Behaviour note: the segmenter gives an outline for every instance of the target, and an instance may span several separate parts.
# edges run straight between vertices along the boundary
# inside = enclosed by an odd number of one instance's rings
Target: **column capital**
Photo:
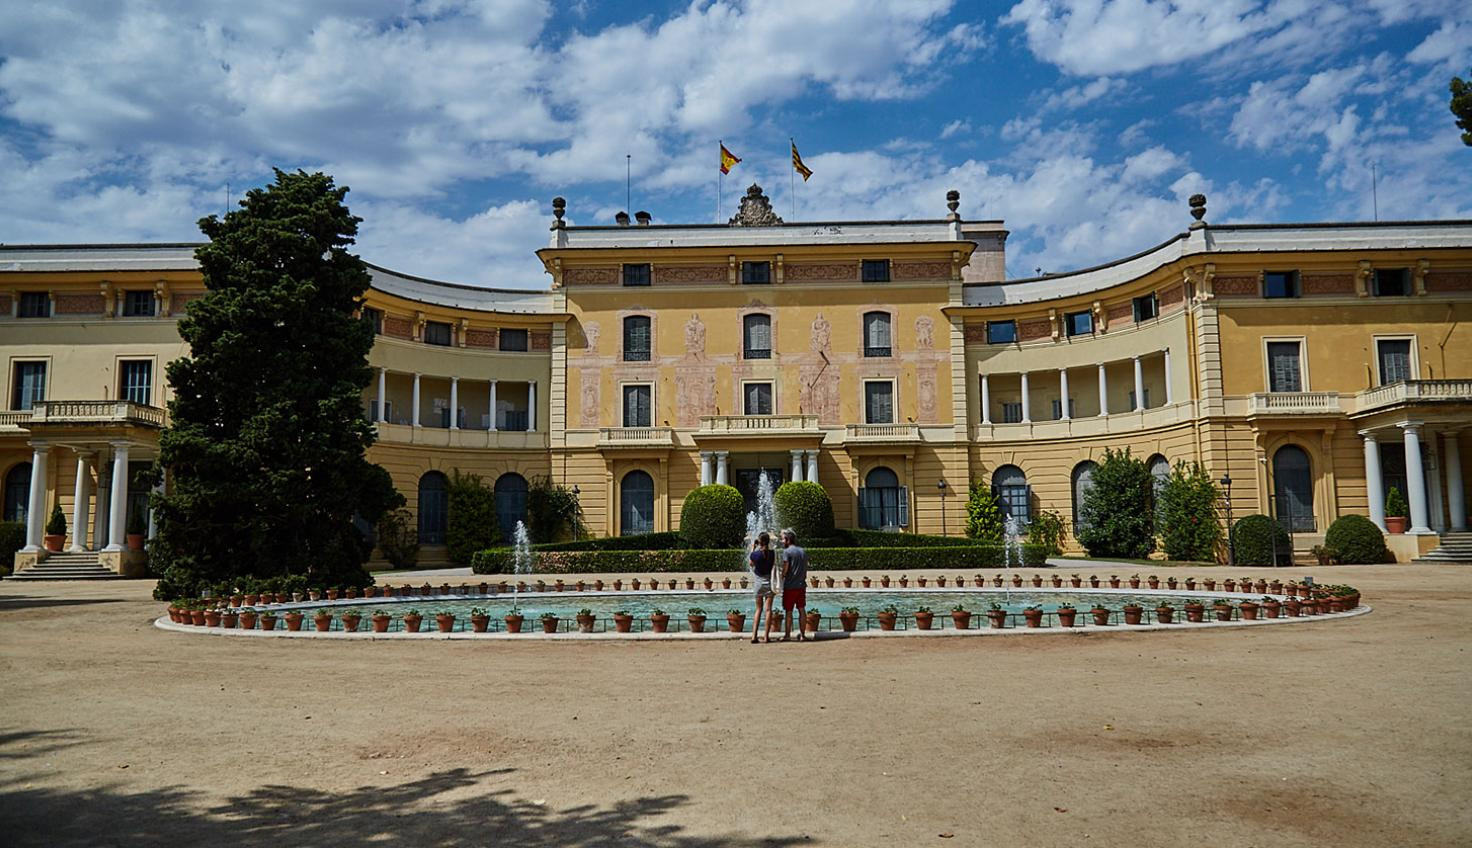
[[[1378,437],[1373,429],[1358,430],[1357,433],[1361,438],[1368,440],[1373,440],[1378,441]]]
[[[110,446],[116,450],[121,450],[126,451],[136,445],[132,442],[127,440],[117,440],[109,442]]]
[[[1409,421],[1396,424],[1396,426],[1408,432],[1416,433],[1418,436],[1420,430],[1423,426],[1425,422],[1417,421]]]
[[[795,457],[804,455],[807,451],[804,449],[794,449],[789,451],[790,455]]]
[[[1131,357],[1132,361],[1137,363],[1141,360],[1141,356],[1139,355],[1135,355]]]
[[[729,456],[729,451],[722,450],[720,451],[716,451],[714,452],[717,457],[723,460]]]
[[[46,453],[50,451],[52,446],[44,440],[38,440],[32,439],[30,444],[34,452],[39,453]]]

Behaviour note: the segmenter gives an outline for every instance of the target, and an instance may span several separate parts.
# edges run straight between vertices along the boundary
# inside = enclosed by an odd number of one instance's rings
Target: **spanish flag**
[[[731,168],[742,161],[732,153],[721,142],[720,147],[720,172],[723,174],[729,174]]]
[[[801,175],[805,182],[809,179],[813,172],[804,164],[794,143],[790,138],[792,162],[794,170]]]

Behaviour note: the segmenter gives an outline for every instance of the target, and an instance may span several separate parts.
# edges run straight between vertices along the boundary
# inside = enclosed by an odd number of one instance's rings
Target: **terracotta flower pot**
[[[239,614],[232,610],[222,613],[221,618],[221,626],[226,629],[236,629],[238,622]]]
[[[375,615],[370,618],[374,633],[387,633],[391,621],[391,616],[385,615]]]
[[[259,619],[260,623],[260,629],[264,631],[273,631],[275,630],[278,617],[273,614],[262,614]]]
[[[1187,622],[1192,623],[1201,623],[1204,619],[1205,606],[1201,604],[1185,604],[1184,609]]]
[[[1136,589],[1140,588],[1141,582],[1138,577],[1131,577],[1128,581],[1130,588]]]
[[[344,596],[348,599],[357,599],[360,591],[355,587],[349,587],[344,591]]]
[[[1217,621],[1222,622],[1227,622],[1232,620],[1232,609],[1230,604],[1222,603],[1220,604],[1215,604],[1214,607]]]
[[[1261,606],[1266,618],[1271,619],[1275,619],[1280,618],[1281,604],[1277,602],[1264,602]]]
[[[908,587],[909,581],[907,576],[902,575],[898,582],[900,587],[904,588]]]
[[[923,588],[928,585],[928,578],[922,576],[917,578],[916,582],[919,587]],[[942,582],[945,578],[941,578]]]
[[[1004,580],[1001,574],[993,577],[993,587],[999,587],[1003,586]]]
[[[1063,581],[1061,577],[1053,574],[1050,578],[1050,582],[1053,588],[1061,588],[1063,584]]]
[[[1160,581],[1158,577],[1154,575],[1147,578],[1147,584],[1149,589],[1159,589],[1160,585]]]
[[[1032,586],[1036,588],[1040,588],[1043,584],[1043,578],[1039,575],[1033,575],[1031,578],[1031,582]]]
[[[1097,575],[1091,575],[1089,579],[1090,587],[1093,588],[1098,588],[1101,581]]]
[[[330,588],[326,590],[326,597],[330,600],[334,600],[338,599],[339,595],[339,590],[335,588]]]
[[[320,616],[314,616],[313,621],[316,632],[329,632],[332,619],[332,615],[322,615]]]
[[[859,618],[857,613],[840,612],[839,616],[841,627],[844,632],[855,632]]]
[[[244,605],[249,606],[256,606],[260,601],[260,596],[257,594],[252,594],[246,593],[244,601]]]
[[[633,619],[632,615],[616,615],[613,616],[616,632],[621,633],[630,633]]]
[[[668,614],[662,614],[658,615],[651,615],[650,620],[653,632],[658,633],[666,633],[669,620]]]
[[[947,578],[943,576],[936,577],[937,586],[943,588],[947,586]],[[926,585],[925,578],[920,578],[920,584],[922,587]]]
[[[1236,590],[1236,580],[1229,578],[1222,581],[1223,590],[1227,592],[1232,592]]]
[[[1109,579],[1109,584],[1110,588],[1116,589],[1121,588],[1121,582],[1120,578],[1111,576]]]
[[[361,622],[361,615],[355,614],[344,614],[341,618],[344,632],[357,632]]]
[[[820,585],[820,579],[816,576],[811,576],[809,579],[809,584],[811,588],[818,588]],[[711,587],[707,587],[708,589]]]
[[[651,579],[648,584],[652,590],[657,590],[660,585],[660,581],[657,579]],[[670,582],[670,588],[673,589],[678,588],[672,579]]]
[[[933,613],[925,612],[918,612],[914,614],[918,630],[931,630],[933,622]]]
[[[623,582],[620,578],[613,581],[613,587],[614,591],[621,591]]]
[[[543,632],[547,634],[557,633],[560,619],[554,617],[544,617],[540,619]]]
[[[1082,577],[1070,577],[1069,579],[1070,587],[1075,588],[1081,588],[1082,584]]]
[[[579,628],[579,632],[584,633],[592,633],[596,622],[596,616],[589,614],[580,614],[576,616],[576,621]]]
[[[1385,516],[1385,523],[1387,532],[1394,534],[1400,534],[1404,533],[1406,529],[1407,519],[1405,516]]]
[[[728,625],[728,630],[732,632],[743,632],[746,618],[745,614],[728,613],[726,617]]]
[[[970,622],[972,613],[968,611],[952,611],[951,615],[955,629],[964,630],[970,628]]]
[[[691,633],[701,633],[705,632],[706,616],[701,616],[689,615],[687,618]]]
[[[880,584],[882,588],[888,588],[890,585],[890,578],[886,575],[881,577]]]
[[[989,610],[986,614],[992,628],[995,629],[1001,629],[1005,627],[1007,622],[1008,614],[1006,610]]]
[[[882,631],[894,631],[898,614],[890,612],[879,612],[876,616]]]
[[[1167,588],[1171,590],[1177,589],[1179,584],[1177,578],[1173,577],[1167,578],[1166,583]]]
[[[1287,601],[1283,603],[1283,609],[1287,617],[1299,617],[1301,609],[1301,603],[1295,598],[1290,597]]]
[[[284,617],[286,622],[287,630],[293,632],[299,632],[304,618],[302,614],[294,612],[289,612]]]
[[[821,614],[813,613],[809,613],[804,615],[804,623],[807,631],[811,633],[815,633],[819,631],[821,627]]]
[[[830,576],[824,578],[824,584],[826,588],[833,588],[835,584],[834,578]]]
[[[1243,620],[1256,620],[1259,607],[1255,602],[1245,601],[1239,605]]]
[[[1195,578],[1186,578],[1184,582],[1185,587],[1188,591],[1195,590],[1196,586],[1196,582]]]
[[[322,595],[320,589],[308,589],[308,599],[314,602],[321,600]]]
[[[1127,605],[1122,609],[1126,625],[1138,625],[1142,622],[1143,608],[1136,605]]]
[[[851,588],[853,584],[853,580],[849,577],[845,577],[843,580],[843,584],[845,588]]]
[[[1214,591],[1216,584],[1216,580],[1212,578],[1205,578],[1202,582],[1204,588],[1208,591]]]
[[[1023,613],[1026,627],[1031,628],[1040,628],[1043,617],[1043,610],[1038,610],[1026,609]]]
[[[863,588],[870,588],[872,584],[871,578],[866,576],[861,579],[861,581]]]
[[[126,542],[130,551],[135,552],[144,550],[145,535],[141,534],[126,534]]]
[[[515,634],[521,633],[524,621],[524,616],[520,615],[508,615],[504,617],[505,625],[508,633]]]
[[[222,619],[222,615],[219,611],[213,610],[207,610],[204,615],[205,621],[205,625],[209,627],[219,627]]]
[[[253,612],[248,613],[242,612],[239,616],[239,625],[241,629],[254,630],[257,624],[258,614]]]
[[[1056,613],[1060,626],[1070,628],[1075,626],[1077,610],[1069,608],[1059,608]]]
[[[1090,610],[1094,626],[1105,626],[1109,624],[1110,612],[1107,608],[1095,607]]]
[[[438,630],[441,633],[449,633],[453,631],[456,616],[445,614],[437,614],[435,617]]]
[[[769,613],[769,621],[773,629],[783,628],[784,624],[784,620],[782,612],[774,608]]]
[[[472,615],[470,619],[473,633],[487,633],[490,619],[488,615]]]
[[[722,587],[725,589],[730,589],[732,586],[732,582],[730,578],[723,578],[722,583]],[[832,578],[828,578],[828,584],[831,588],[832,582]]]
[[[1170,606],[1162,605],[1156,608],[1157,622],[1163,624],[1168,624],[1172,623],[1174,610]]]
[[[565,585],[563,580],[557,579],[554,584],[554,590],[558,592],[563,592],[565,589]]]
[[[422,622],[422,616],[418,615],[406,615],[403,619],[406,632],[413,633],[419,633]]]
[[[46,551],[55,553],[61,551],[65,538],[65,534],[44,534],[43,540]]]
[[[694,590],[695,586],[695,582],[693,578],[687,578],[686,583],[686,590]]]
[[[640,578],[633,578],[630,582],[631,588],[636,591],[640,589],[642,584]]]

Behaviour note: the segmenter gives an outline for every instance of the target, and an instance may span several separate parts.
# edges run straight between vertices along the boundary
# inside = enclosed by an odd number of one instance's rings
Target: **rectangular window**
[[[1052,420],[1062,420],[1062,408],[1061,399],[1056,398],[1051,400],[1052,410]],[[1076,417],[1075,408],[1075,400],[1070,398],[1068,402],[1069,414],[1070,418]]]
[[[383,314],[381,310],[370,308],[364,308],[362,313],[363,319],[371,324],[375,335],[382,334],[382,328]]]
[[[1401,268],[1397,269],[1375,269],[1373,282],[1374,288],[1373,294],[1378,297],[1405,296],[1410,294],[1410,273],[1408,268]]]
[[[768,382],[745,383],[743,388],[744,402],[744,410],[746,415],[773,415],[772,390],[772,384]]]
[[[1377,339],[1377,354],[1381,386],[1406,380],[1413,379],[1411,367],[1411,341],[1407,339]]]
[[[1066,332],[1069,337],[1092,334],[1092,314],[1088,310],[1066,314],[1065,319]]]
[[[623,361],[635,361],[642,362],[649,361],[651,357],[651,322],[648,316],[628,316],[624,320]]]
[[[743,321],[743,356],[747,359],[770,359],[772,354],[771,331],[771,318],[766,315],[747,315]]]
[[[1002,423],[1022,423],[1022,405],[1019,400],[1018,402],[1002,402]]]
[[[124,292],[123,317],[152,317],[155,313],[155,301],[154,292],[147,290],[129,290]]]
[[[652,385],[624,385],[623,390],[623,427],[652,427]]]
[[[499,350],[504,351],[523,352],[528,350],[528,331],[524,329],[504,329],[499,330]]]
[[[1263,298],[1296,298],[1300,296],[1300,283],[1298,271],[1284,271],[1280,272],[1268,271],[1263,273]]]
[[[893,383],[886,381],[869,381],[864,383],[865,395],[865,422],[871,424],[894,424]]]
[[[19,296],[18,311],[18,318],[45,318],[50,316],[50,298],[48,292],[21,292]]]
[[[890,262],[887,258],[879,260],[862,260],[862,282],[888,282],[890,278]]]
[[[1133,315],[1136,323],[1155,318],[1158,314],[1158,302],[1155,292],[1144,296],[1133,298]]]
[[[429,321],[425,323],[423,340],[427,344],[442,346],[450,346],[452,342],[452,327],[449,323]]]
[[[647,263],[638,263],[622,265],[622,285],[627,286],[651,286],[651,265]]]
[[[1301,343],[1296,340],[1286,342],[1267,342],[1267,349],[1270,392],[1303,392],[1303,385],[1301,369]]]
[[[1013,343],[1017,341],[1017,331],[1016,322],[1012,320],[1005,321],[988,321],[986,327],[988,344],[996,344]]]
[[[742,261],[742,284],[766,284],[771,282],[771,263],[766,261]]]
[[[120,399],[143,405],[150,405],[151,391],[152,360],[128,360],[120,362]]]
[[[1147,409],[1150,407],[1150,396],[1149,389],[1145,388],[1143,393],[1144,395],[1144,401],[1141,407]],[[1132,388],[1128,393],[1128,403],[1131,410],[1135,409],[1135,393]]]
[[[16,362],[14,368],[11,408],[15,410],[29,410],[45,399],[46,362]]]
[[[892,353],[892,340],[890,314],[886,313],[875,312],[864,315],[864,356],[869,357],[890,357]]]

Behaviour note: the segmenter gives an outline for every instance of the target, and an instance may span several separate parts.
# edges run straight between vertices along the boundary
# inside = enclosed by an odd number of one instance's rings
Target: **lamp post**
[[[945,506],[945,500],[947,489],[947,485],[944,479],[939,479],[936,485],[941,501],[941,509],[943,528],[942,535],[948,535],[947,528],[947,520]]]
[[[1223,489],[1224,494],[1227,524],[1228,544],[1228,563],[1229,567],[1234,565],[1234,544],[1231,500],[1230,495],[1230,490],[1232,482],[1229,473],[1224,473],[1219,482]]]

